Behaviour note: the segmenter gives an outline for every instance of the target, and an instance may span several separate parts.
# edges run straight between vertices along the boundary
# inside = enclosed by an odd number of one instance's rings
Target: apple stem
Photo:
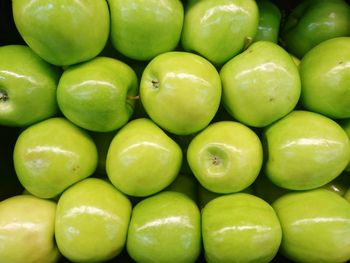
[[[5,91],[1,90],[0,91],[0,101],[4,102],[8,101],[9,98],[7,93]]]
[[[136,100],[140,99],[140,96],[139,95],[135,95],[135,96],[130,95],[126,97],[128,98],[126,99],[131,100]]]
[[[253,38],[251,37],[246,37],[245,45],[244,46],[244,50],[245,50],[252,44],[253,40]]]

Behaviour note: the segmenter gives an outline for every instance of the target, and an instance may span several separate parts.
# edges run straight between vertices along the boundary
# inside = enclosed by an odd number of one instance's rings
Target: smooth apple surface
[[[210,125],[194,137],[189,146],[187,152],[187,161],[194,175],[202,186],[210,191],[220,193],[231,193],[240,191],[246,188],[252,184],[258,175],[262,166],[263,158],[262,146],[259,137],[248,127],[238,122],[230,121],[223,121],[214,123]]]
[[[168,132],[179,135],[188,135],[197,132],[207,126],[213,118],[219,107],[221,96],[221,82],[219,74],[213,65],[205,59],[195,54],[184,52],[168,52],[155,57],[146,67],[142,75],[140,86],[140,94],[142,103],[147,113],[153,121]]]
[[[169,192],[165,191],[140,201],[133,209],[132,215],[128,231],[127,246],[127,250],[130,256],[137,262],[172,263],[187,263],[195,262],[199,255],[201,248],[201,240],[200,213],[198,208],[194,201],[185,195],[177,192]]]
[[[349,84],[350,80],[350,37],[340,37],[328,40],[321,43],[310,50],[302,59],[300,65],[300,74],[302,86],[301,101],[304,108],[308,110],[320,113],[334,119],[350,118],[350,88]]]
[[[321,42],[337,37],[345,36],[349,36],[350,32],[350,7],[346,1],[340,0],[308,0],[300,2],[288,15],[281,31],[281,38],[286,49],[299,58],[301,58],[310,50]]]
[[[19,195],[11,197],[0,202],[0,261],[4,263],[53,263],[59,260],[60,254],[54,240],[54,228],[56,205],[53,201],[45,200],[29,195]]]
[[[61,196],[58,201],[55,223],[55,236],[58,247],[61,252],[65,257],[74,262],[102,262],[113,258],[121,252],[125,245],[127,233],[131,212],[131,204],[127,197],[120,192],[111,184],[101,179],[93,178],[87,178],[68,188]]]
[[[184,12],[182,2],[177,0],[167,0],[163,1],[153,0],[149,0],[146,2],[142,0],[108,0],[111,14],[111,39],[114,47],[125,56],[138,60],[149,60],[162,53],[174,50],[177,46],[180,39],[183,24]]]
[[[281,187],[293,190],[306,190],[319,187],[328,183],[341,174],[349,162],[350,156],[350,146],[349,139],[341,126],[331,119],[317,113],[299,110],[292,112],[285,117],[271,125],[264,131],[263,140],[263,144],[265,147],[267,159],[265,165],[265,174],[272,182]]]
[[[13,0],[12,6],[14,21],[20,34],[28,45],[42,58],[52,64],[63,66],[74,64],[91,59],[99,54],[106,44],[109,34],[110,18],[108,5],[105,0],[90,0],[78,1],[56,0],[34,0],[30,1],[24,0]]]
[[[350,204],[350,186],[346,192],[345,191],[344,197]]]
[[[0,125],[13,126],[18,126],[23,127],[48,118],[54,116],[58,111],[56,99],[56,90],[60,74],[60,70],[43,60],[32,51],[29,47],[22,45],[10,45],[0,47]]]
[[[287,194],[274,201],[273,206],[279,218],[282,227],[283,237],[280,251],[288,258],[296,262],[347,262],[350,258],[350,204],[342,197],[333,192],[323,189],[318,189],[314,190],[295,192]]]
[[[97,57],[87,62],[72,66],[65,70],[60,79],[57,90],[57,101],[60,109],[66,118],[82,128],[99,132],[107,132],[115,130],[124,125],[130,118],[133,113],[135,105],[135,99],[132,98],[138,94],[138,81],[135,73],[132,68],[123,62],[112,58],[104,57]]]
[[[142,118],[131,121],[122,128],[121,128],[113,139],[107,152],[106,165],[107,174],[114,186],[124,193],[131,196],[146,196],[157,193],[167,187],[174,181],[180,170],[182,161],[182,152],[180,147],[161,129],[152,120]]]
[[[265,201],[255,196],[244,193],[237,193],[218,197],[209,202],[202,210],[202,234],[205,257],[208,263],[221,262],[270,262],[276,255],[280,245],[282,236],[281,227],[277,216],[272,207]]]
[[[16,142],[13,155],[15,171],[22,185],[32,194],[42,198],[51,198],[56,196],[63,192],[69,186],[91,175],[95,171],[98,157],[96,147],[92,139],[86,132],[65,119],[60,117],[56,117],[34,124],[23,131],[19,136]]]
[[[282,48],[276,44],[268,41],[259,41],[254,43],[246,50],[233,58],[224,65],[220,71],[223,89],[222,100],[227,111],[237,120],[247,125],[257,127],[264,127],[274,122],[292,111],[298,102],[301,90],[300,78],[298,69],[288,53]]]
[[[257,5],[255,1],[251,0],[242,1],[238,0],[205,0],[203,1],[194,1],[190,2],[190,6],[186,9],[182,35],[181,39],[181,43],[185,50],[190,52],[197,53],[206,58],[214,64],[222,64],[242,51],[248,40],[254,38],[257,31],[259,20],[259,13]]]

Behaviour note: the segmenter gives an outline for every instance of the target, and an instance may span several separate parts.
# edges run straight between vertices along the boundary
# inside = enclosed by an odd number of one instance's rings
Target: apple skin
[[[51,198],[55,197],[64,191],[69,186],[91,175],[95,171],[98,157],[96,147],[92,139],[86,132],[65,119],[60,117],[48,119],[33,125],[24,130],[19,136],[16,142],[13,155],[15,171],[23,187],[29,191],[33,195],[43,198]]]
[[[258,136],[248,127],[238,122],[230,121],[223,121],[214,123],[210,125],[199,133],[191,142],[187,151],[187,161],[194,175],[202,186],[210,191],[218,193],[231,193],[240,191],[246,188],[252,184],[258,175],[262,166],[263,158],[263,154],[262,145]]]
[[[0,257],[2,263],[53,263],[59,260],[60,254],[54,241],[54,228],[56,205],[53,201],[45,200],[29,195],[17,195],[4,200],[0,202],[0,234],[1,238],[0,245]]]
[[[56,100],[56,90],[60,74],[60,70],[43,60],[32,51],[29,47],[22,45],[9,45],[0,47],[0,125],[23,127],[48,118],[54,116],[58,111]]]
[[[340,123],[341,126],[344,130],[349,138],[350,140],[350,118],[346,118],[348,119],[341,120]],[[349,163],[346,168],[346,171],[349,172],[350,172],[350,160]]]
[[[130,201],[111,184],[101,179],[93,178],[87,178],[75,184],[63,192],[58,202],[55,224],[55,236],[58,247],[61,252],[65,257],[74,262],[102,262],[113,258],[121,252],[125,245],[128,227],[132,209]]]
[[[344,197],[350,204],[350,186],[346,192],[345,191]]]
[[[115,130],[124,125],[130,118],[133,113],[135,105],[135,99],[130,98],[137,95],[138,91],[138,81],[135,73],[132,68],[123,62],[112,58],[104,57],[97,57],[87,62],[72,66],[65,70],[60,79],[57,90],[57,101],[60,109],[67,119],[81,127],[92,131],[101,132],[107,132]]]
[[[94,0],[75,1],[59,0],[35,0],[31,1],[23,0],[14,0],[12,3],[14,20],[17,28],[26,43],[42,58],[52,64],[63,66],[74,64],[91,59],[100,53],[106,44],[109,34],[109,29],[110,21],[108,5],[106,1]]]
[[[106,162],[106,169],[108,177],[115,187],[124,193],[131,196],[146,196],[154,194],[162,190],[168,186],[174,181],[180,170],[182,161],[182,152],[180,147],[162,130],[151,120],[145,118],[141,118],[129,122],[121,129],[118,132],[111,142],[107,155]]]
[[[316,188],[325,185],[341,174],[349,162],[350,158],[350,146],[349,139],[344,131],[335,121],[320,114],[299,110],[292,112],[285,117],[265,129],[263,136],[263,144],[265,148],[267,159],[265,163],[265,174],[272,182],[281,187],[293,190],[306,190]]]
[[[172,263],[187,263],[195,262],[200,253],[201,247],[200,211],[194,201],[182,193],[164,191],[141,201],[133,208],[133,210],[128,232],[127,245],[127,250],[130,256],[137,262]]]
[[[184,12],[182,2],[177,0],[167,0],[163,1],[153,0],[144,1],[140,0],[108,0],[111,14],[111,38],[113,45],[119,52],[128,57],[137,60],[149,60],[162,53],[170,51],[175,49],[180,39],[183,24]]]
[[[259,20],[259,12],[256,2],[252,0],[241,1],[237,0],[205,0],[203,1],[194,1],[190,3],[190,7],[186,8],[181,41],[183,48],[187,51],[199,54],[206,58],[214,64],[221,65],[242,51],[247,42],[247,38],[254,38],[257,31]]]
[[[350,34],[350,7],[344,0],[307,0],[305,1],[301,1],[289,14],[280,33],[284,45],[287,50],[299,58],[301,58],[310,50],[317,45],[322,42],[336,37],[347,36]]]
[[[282,254],[295,262],[347,262],[350,258],[350,205],[345,199],[333,192],[323,189],[314,189],[316,190],[303,191],[290,193],[283,196],[276,200],[272,205],[278,216],[282,227],[283,237],[280,250]]]
[[[350,77],[350,37],[340,37],[324,41],[309,51],[302,59],[300,65],[300,72],[302,87],[301,98],[301,102],[304,108],[311,111],[317,112],[334,119],[345,118],[350,118],[350,89],[349,85]]]
[[[247,125],[255,127],[264,127],[270,124],[284,116],[294,109],[300,97],[301,87],[298,69],[288,53],[282,48],[276,44],[268,41],[260,41],[252,44],[249,48],[226,63],[220,71],[223,89],[222,100],[227,111],[237,120]]]
[[[280,10],[278,6],[274,3],[268,0],[258,0],[257,3],[259,11],[259,20],[258,29],[256,34],[254,38],[254,42],[260,41],[262,40],[266,41],[270,41],[276,43],[278,42],[278,39],[282,15]]]
[[[161,54],[153,59],[146,67],[142,75],[140,83],[140,94],[142,103],[147,113],[154,122],[162,128],[171,133],[178,135],[188,135],[197,132],[207,126],[213,118],[220,105],[221,93],[221,82],[219,74],[213,65],[205,59],[195,54],[184,52],[176,52],[174,51]]]
[[[165,190],[168,191],[173,191],[185,194],[187,196],[193,200],[193,201],[197,202],[198,183],[195,177],[191,174],[185,174],[179,173],[175,179]]]
[[[209,202],[202,210],[202,234],[205,256],[208,263],[215,262],[270,262],[276,255],[280,245],[282,236],[281,227],[278,218],[272,207],[265,201],[255,196],[244,193],[236,193],[218,197]]]

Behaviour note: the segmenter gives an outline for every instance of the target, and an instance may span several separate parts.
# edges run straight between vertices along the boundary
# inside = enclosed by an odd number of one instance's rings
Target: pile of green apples
[[[350,6],[345,0],[305,0],[297,1],[239,0],[13,0],[7,1],[7,21],[1,19],[7,35],[1,35],[0,55],[0,263],[103,262],[177,263],[206,262],[213,263],[312,262],[337,263],[350,261]]]

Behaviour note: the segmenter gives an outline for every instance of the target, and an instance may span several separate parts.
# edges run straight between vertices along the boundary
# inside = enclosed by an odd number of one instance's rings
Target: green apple
[[[131,204],[127,197],[125,196],[109,183],[101,179],[93,178],[87,178],[68,188],[61,196],[58,202],[55,224],[55,236],[58,247],[60,251],[65,257],[74,262],[102,262],[113,258],[121,252],[125,245],[128,227],[131,214]]]
[[[133,210],[128,232],[127,243],[127,250],[129,254],[136,262],[173,263],[187,263],[195,262],[199,255],[201,248],[200,212],[194,201],[185,195],[177,192],[169,192],[165,191],[143,200],[136,205]]]
[[[254,38],[254,42],[263,40],[266,41],[270,41],[276,43],[278,42],[279,33],[282,15],[280,10],[278,6],[274,3],[269,0],[258,0],[257,3],[259,11],[259,20],[258,29],[256,34]]]
[[[56,89],[60,75],[60,71],[55,67],[44,61],[32,51],[29,47],[22,45],[8,45],[0,47],[0,125],[13,126],[26,126],[53,116],[58,112],[56,100]]]
[[[252,44],[249,48],[226,63],[220,71],[223,88],[223,93],[222,97],[224,106],[233,117],[239,121],[250,126],[259,127],[264,127],[274,122],[287,114],[294,109],[300,97],[301,87],[298,69],[289,54],[282,48],[276,44],[269,41],[259,41]]]
[[[236,193],[218,197],[209,202],[202,210],[202,234],[205,256],[208,263],[221,262],[260,262],[258,263],[270,262],[276,255],[281,242],[282,233],[280,224],[276,214],[271,206],[263,200],[255,196],[244,193]]]
[[[109,29],[110,21],[108,5],[105,0],[90,0],[78,1],[56,0],[12,0],[13,17],[17,28],[26,43],[41,57],[52,64],[65,66],[88,60],[94,57],[100,53],[106,44],[109,34]]]
[[[168,191],[172,191],[179,192],[184,194],[196,202],[197,200],[198,183],[195,177],[191,174],[185,174],[179,173],[181,174],[178,174],[174,181],[164,190]]]
[[[45,200],[29,195],[17,195],[4,200],[0,202],[0,261],[3,263],[53,263],[59,260],[60,255],[54,240],[54,228],[56,205],[53,201]]]
[[[299,1],[299,3],[288,15],[281,32],[281,36],[284,45],[288,51],[300,58],[301,58],[311,49],[315,46],[324,41],[332,38],[344,36],[349,36],[350,32],[350,7],[344,0],[306,0],[304,1]],[[337,52],[340,50],[335,50],[333,51]],[[323,54],[319,57],[322,58]]]
[[[349,203],[350,201],[350,186],[346,192],[345,191],[344,197]]]
[[[171,184],[175,179],[180,169],[182,161],[182,152],[179,146],[162,130],[151,120],[144,118],[132,120],[117,132],[111,143],[107,153],[106,166],[107,175],[114,186],[124,193],[131,196],[146,196],[154,194],[162,190]]]
[[[111,39],[114,47],[125,56],[138,60],[149,60],[158,55],[175,49],[180,39],[183,24],[184,12],[182,2],[178,0],[165,0],[161,1],[155,0],[150,0],[146,1],[140,0],[108,0],[111,16]]]
[[[100,132],[106,132],[116,130],[125,124],[129,119],[133,113],[135,102],[134,98],[138,92],[138,81],[135,72],[125,63],[115,59],[106,57],[97,57],[87,62],[72,66],[65,70],[60,79],[57,90],[57,101],[60,109],[66,118],[81,127],[90,130]]]
[[[179,135],[188,135],[197,132],[207,126],[215,115],[220,103],[221,95],[221,82],[219,74],[213,65],[205,59],[195,54],[184,52],[168,52],[157,56],[148,64],[143,73],[140,84],[140,94],[142,103],[147,113],[154,122],[167,131]]]
[[[350,258],[350,205],[345,199],[333,192],[323,189],[317,189],[315,190],[303,191],[286,194],[275,201],[273,206],[279,218],[282,227],[283,237],[280,250],[285,256],[294,262],[347,262]]]
[[[341,126],[345,131],[350,140],[350,118],[348,118],[343,120],[340,123]],[[349,172],[350,172],[350,160],[349,163],[346,168],[346,171]]]
[[[204,0],[192,2],[190,7],[186,9],[182,35],[181,39],[181,43],[186,51],[197,53],[206,58],[213,63],[219,65],[224,63],[242,51],[246,45],[247,39],[253,39],[257,32],[259,21],[259,13],[257,5],[254,0]]]
[[[18,177],[23,186],[32,194],[42,198],[51,198],[56,196],[63,192],[69,186],[93,174],[97,164],[97,149],[92,139],[86,132],[65,119],[60,117],[48,119],[33,125],[24,130],[19,136],[15,144],[13,156],[15,169]]]
[[[350,118],[350,89],[349,85],[350,77],[350,37],[340,37],[325,41],[313,48],[302,58],[300,65],[300,74],[302,86],[301,99],[302,104],[305,109],[323,114],[334,119],[345,118]]]
[[[266,152],[267,159],[265,165],[265,171],[266,175],[272,182],[281,187],[293,190],[305,190],[319,187],[328,183],[341,174],[349,162],[350,158],[350,146],[349,139],[343,129],[335,121],[320,114],[306,111],[299,110],[292,112],[285,117],[271,125],[264,131],[263,140]]]
[[[230,121],[224,121],[211,124],[197,135],[191,142],[188,148],[187,155],[187,161],[194,175],[202,186],[210,191],[220,193],[231,193],[240,191],[246,188],[252,184],[258,175],[262,166],[263,156],[262,145],[258,136],[248,127],[238,122]]]

